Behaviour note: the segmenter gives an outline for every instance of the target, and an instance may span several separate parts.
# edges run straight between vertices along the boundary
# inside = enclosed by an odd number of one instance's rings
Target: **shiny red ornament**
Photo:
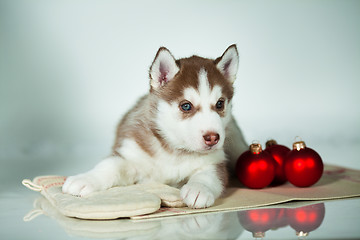
[[[279,209],[273,208],[269,209],[256,209],[243,211],[239,211],[238,214],[238,218],[240,223],[243,227],[245,229],[250,232],[252,232],[254,238],[264,238],[265,236],[265,232],[272,228],[273,226],[273,222],[277,219],[279,211]]]
[[[266,147],[264,151],[265,151],[271,154],[275,161],[275,177],[272,183],[272,184],[277,185],[284,184],[287,180],[285,173],[284,167],[284,163],[287,155],[291,150],[287,147],[279,144],[274,140],[270,140],[266,142]]]
[[[316,183],[321,178],[324,168],[322,160],[320,156],[317,152],[312,149],[307,147],[303,141],[293,143],[293,150],[290,151],[286,158],[284,169],[285,169],[285,175],[289,182],[298,187],[308,187]]]
[[[250,188],[256,189],[260,189],[265,187],[269,185],[273,181],[275,174],[275,161],[269,152],[262,151],[261,144],[251,144],[249,150],[244,152],[237,160],[236,168],[236,172],[237,176],[241,183]]]
[[[289,225],[296,231],[296,235],[300,237],[306,237],[310,232],[315,230],[316,229],[322,224],[325,214],[325,208],[324,203],[318,203],[320,204],[316,204],[297,208],[293,209],[287,209],[287,216],[289,220]]]

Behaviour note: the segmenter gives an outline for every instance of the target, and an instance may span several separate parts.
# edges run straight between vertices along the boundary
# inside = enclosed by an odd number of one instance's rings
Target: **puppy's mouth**
[[[218,145],[210,146],[205,145],[200,148],[194,149],[184,148],[180,148],[177,150],[183,151],[189,153],[193,153],[204,154],[208,154],[216,151],[220,149]]]
[[[204,151],[210,151],[215,149],[218,147],[215,145],[213,146],[206,146],[204,147]]]
[[[212,145],[212,146],[205,145],[200,151],[202,153],[209,153],[215,151],[220,149],[218,148],[222,148],[217,144],[216,145]]]

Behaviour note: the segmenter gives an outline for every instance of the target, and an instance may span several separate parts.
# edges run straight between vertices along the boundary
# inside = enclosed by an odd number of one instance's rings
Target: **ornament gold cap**
[[[296,141],[298,142],[294,142],[293,145],[293,149],[299,151],[302,149],[306,148],[306,145],[304,141]]]
[[[256,238],[261,238],[261,239],[265,238],[265,233],[263,232],[253,232],[253,237]]]
[[[266,148],[271,147],[269,146],[277,145],[277,141],[273,139],[271,139],[267,141],[265,145],[266,145]]]
[[[310,234],[308,232],[298,231],[296,231],[296,236],[301,237],[306,237]]]
[[[262,152],[262,147],[260,143],[252,143],[250,146],[249,150],[254,154],[258,154]]]

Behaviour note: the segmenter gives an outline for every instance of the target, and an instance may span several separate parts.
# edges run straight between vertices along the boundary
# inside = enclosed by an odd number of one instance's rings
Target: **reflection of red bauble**
[[[286,156],[290,151],[291,150],[287,147],[282,145],[276,144],[278,143],[274,140],[270,140],[266,142],[266,147],[265,151],[270,153],[274,159],[276,164],[275,167],[275,177],[273,181],[273,184],[278,185],[285,183],[287,180],[284,169],[284,164]]]
[[[297,232],[297,235],[301,235],[306,236],[309,232],[313,231],[318,228],[321,224],[324,218],[325,214],[325,208],[324,203],[318,203],[320,204],[316,204],[297,208],[293,209],[287,209],[287,214],[289,221],[290,226]]]
[[[272,229],[278,229],[284,227],[288,225],[288,222],[286,208],[278,208],[278,213],[276,218],[272,224],[271,230]]]
[[[290,151],[286,158],[285,165],[285,171],[286,177],[290,183],[298,187],[308,187],[314,184],[321,178],[323,171],[324,166],[321,158],[319,154],[310,148],[306,147],[305,143],[301,141],[302,142],[296,142],[292,145],[294,149]]]
[[[250,188],[257,189],[263,188],[269,185],[273,181],[275,174],[275,161],[272,157],[268,152],[262,151],[261,144],[251,144],[250,149],[242,154],[239,158],[236,165],[236,172],[237,176],[241,183]]]
[[[258,238],[262,238],[265,236],[265,232],[269,230],[269,229],[273,227],[273,223],[276,219],[278,214],[279,209],[273,208],[271,209],[258,209],[243,211],[239,211],[238,214],[238,218],[241,225],[248,231],[252,232],[254,237]]]

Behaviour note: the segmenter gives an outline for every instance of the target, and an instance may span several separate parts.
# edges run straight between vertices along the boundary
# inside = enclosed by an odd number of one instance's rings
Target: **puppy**
[[[62,189],[64,193],[75,195],[84,196],[96,191],[104,190],[116,186],[122,186],[146,182],[157,182],[180,188],[180,194],[186,205],[192,208],[205,208],[211,206],[224,190],[228,180],[227,166],[234,168],[236,160],[243,151],[247,150],[247,145],[231,113],[234,91],[233,84],[235,80],[239,62],[236,45],[230,45],[221,57],[214,60],[195,56],[176,60],[167,48],[161,47],[156,54],[149,71],[150,83],[149,93],[138,100],[134,107],[123,117],[118,126],[115,141],[111,155],[100,162],[90,171],[74,176],[68,177]]]

